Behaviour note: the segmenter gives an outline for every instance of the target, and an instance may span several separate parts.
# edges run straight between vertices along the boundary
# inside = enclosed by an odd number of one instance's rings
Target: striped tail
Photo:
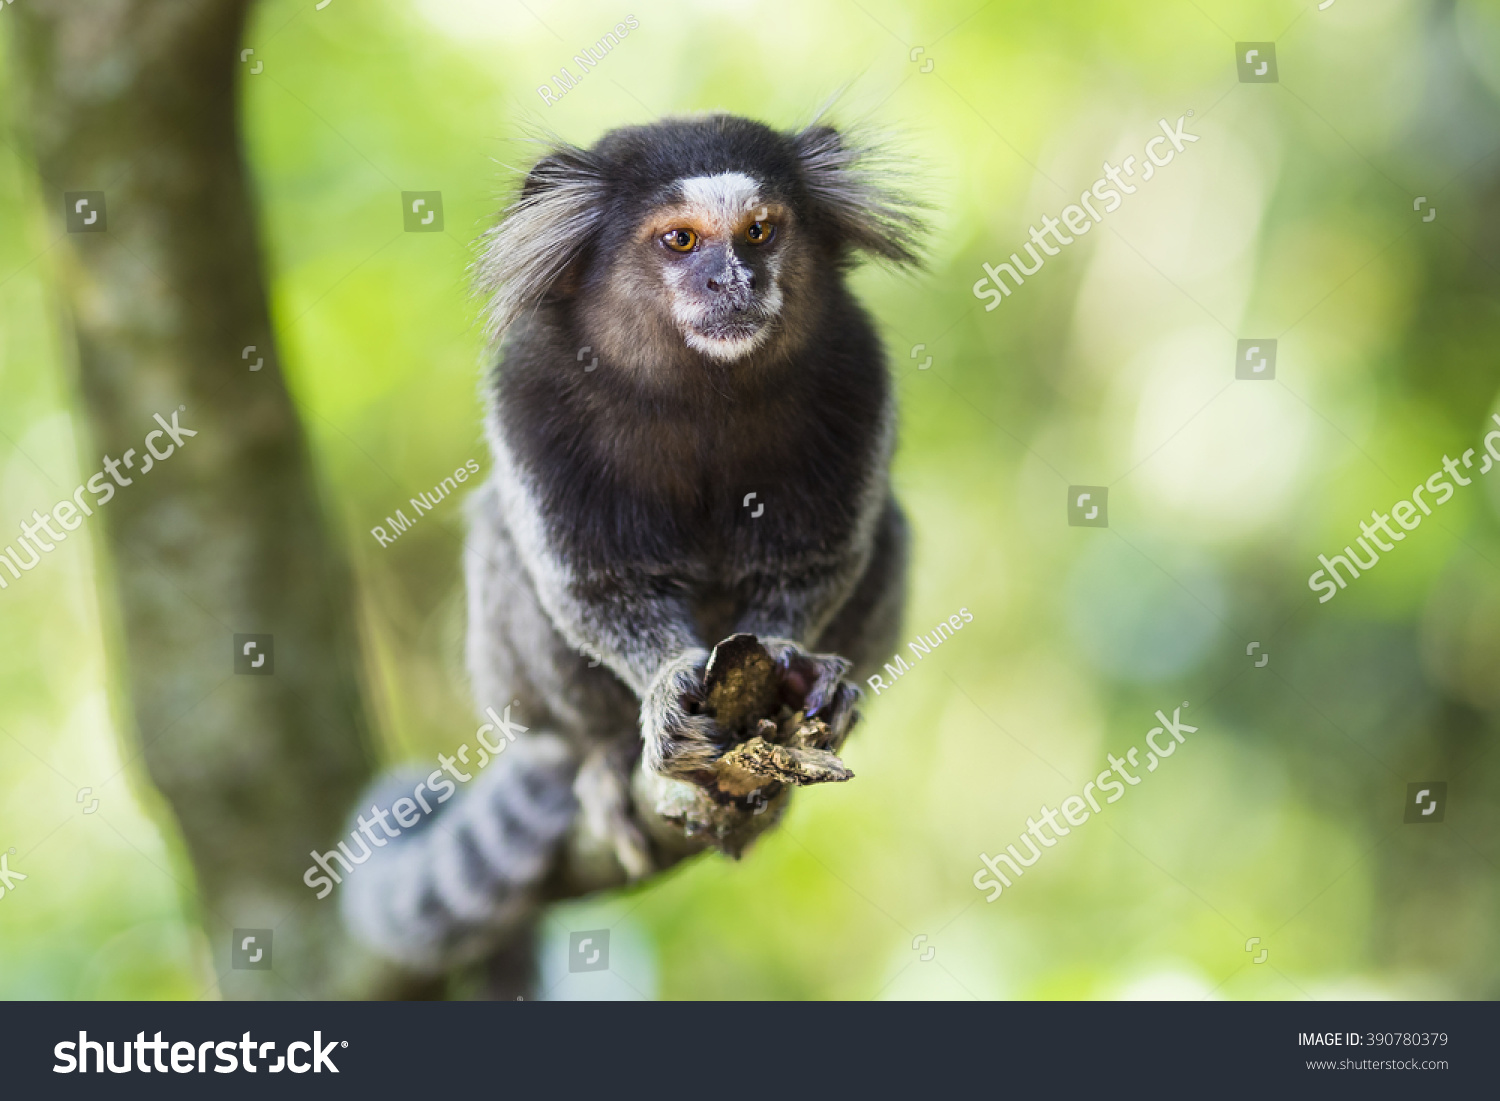
[[[341,893],[341,915],[352,934],[379,954],[416,971],[433,972],[483,956],[527,924],[539,903],[539,887],[579,809],[573,791],[577,763],[564,741],[555,736],[533,732],[512,743],[506,752],[425,814],[411,798],[425,777],[404,772],[383,777],[363,796],[360,813],[377,815],[406,799],[401,818],[419,815],[421,820],[372,850],[349,871]]]

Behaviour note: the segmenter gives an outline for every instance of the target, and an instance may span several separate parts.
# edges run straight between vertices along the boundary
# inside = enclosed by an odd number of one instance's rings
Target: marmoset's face
[[[673,387],[704,385],[725,396],[729,386],[770,387],[801,364],[798,357],[818,340],[837,342],[838,309],[852,309],[842,278],[858,252],[904,263],[914,262],[921,225],[906,200],[867,164],[880,149],[848,141],[828,125],[785,134],[749,120],[715,114],[610,130],[589,150],[559,144],[532,167],[518,201],[490,237],[481,267],[482,283],[495,294],[490,322],[495,335],[547,304],[544,320],[564,359],[592,355],[609,364],[608,372],[669,393]]]
[[[800,267],[799,260],[804,251],[790,207],[771,198],[752,176],[737,171],[677,179],[669,188],[666,199],[646,212],[634,231],[634,239],[615,259],[649,300],[638,305],[663,312],[688,348],[723,363],[743,358],[772,338],[784,323],[789,279]]]

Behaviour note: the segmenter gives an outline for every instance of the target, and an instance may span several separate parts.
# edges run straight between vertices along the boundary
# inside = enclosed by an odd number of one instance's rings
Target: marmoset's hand
[[[689,837],[703,837],[734,856],[778,818],[791,787],[849,779],[853,775],[836,755],[855,719],[859,689],[844,679],[850,666],[842,657],[809,653],[792,640],[740,634],[722,641],[709,656],[696,649],[663,667],[648,691],[642,714],[646,766],[654,811]]]

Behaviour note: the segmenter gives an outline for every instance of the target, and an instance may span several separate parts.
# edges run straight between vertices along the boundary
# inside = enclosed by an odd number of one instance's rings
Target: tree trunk
[[[349,569],[320,509],[315,471],[274,352],[253,206],[240,139],[236,85],[242,30],[250,0],[26,0],[6,9],[26,100],[16,117],[32,138],[44,194],[61,244],[52,253],[77,346],[77,379],[92,436],[83,469],[89,474],[135,450],[116,495],[90,523],[104,535],[120,621],[113,652],[130,694],[139,754],[181,825],[222,990],[227,997],[314,998],[368,995],[386,978],[345,938],[332,897],[319,902],[302,880],[312,848],[331,849],[371,768]],[[274,930],[271,971],[231,967],[231,939],[233,930]],[[235,673],[236,634],[273,635],[270,675]],[[192,436],[145,472],[146,436],[176,413]],[[64,193],[103,192],[75,211],[75,222],[102,207],[98,221],[66,231]]]

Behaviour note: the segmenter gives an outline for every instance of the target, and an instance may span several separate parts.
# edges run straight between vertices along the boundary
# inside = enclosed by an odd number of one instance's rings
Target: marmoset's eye
[[[746,231],[745,235],[748,242],[755,245],[762,245],[771,241],[775,235],[776,227],[772,224],[765,222],[758,221],[751,224]]]
[[[669,248],[678,252],[689,252],[695,247],[699,239],[697,234],[692,229],[680,228],[668,232],[662,236],[662,242]]]

